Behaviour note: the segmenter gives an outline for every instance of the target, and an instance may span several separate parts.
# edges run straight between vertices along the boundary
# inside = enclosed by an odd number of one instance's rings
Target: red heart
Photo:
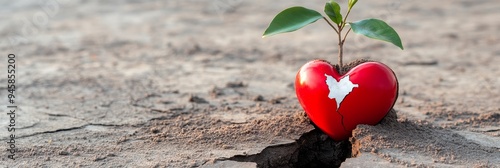
[[[394,73],[390,68],[383,64],[378,62],[367,62],[357,65],[341,77],[331,64],[321,60],[314,60],[303,65],[297,74],[295,84],[296,93],[299,101],[309,117],[314,123],[318,127],[333,139],[337,141],[345,140],[349,138],[353,129],[359,124],[375,125],[383,119],[393,106],[397,98],[398,90],[398,84],[397,79]],[[340,105],[337,107],[337,100]]]

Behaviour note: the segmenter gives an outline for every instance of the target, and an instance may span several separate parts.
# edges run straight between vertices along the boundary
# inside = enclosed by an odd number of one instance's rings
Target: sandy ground
[[[394,70],[399,80],[400,87],[398,100],[390,116],[377,126],[358,126],[351,141],[334,142],[315,129],[304,114],[295,96],[293,84],[296,71],[307,61],[320,58],[335,62],[337,50],[334,33],[322,20],[297,32],[261,39],[262,33],[275,14],[288,7],[297,5],[322,10],[325,1],[254,1],[230,0],[112,1],[83,0],[13,1],[1,0],[0,5],[0,49],[2,57],[0,65],[1,100],[0,135],[3,142],[9,141],[7,106],[7,54],[16,53],[16,89],[18,110],[16,114],[16,160],[8,159],[8,143],[2,143],[0,165],[7,167],[272,167],[319,167],[324,165],[347,167],[500,167],[500,33],[500,4],[495,0],[467,1],[417,1],[401,0],[359,1],[351,16],[352,20],[373,17],[384,19],[398,31],[405,47],[404,52],[391,45],[353,35],[346,42],[345,62],[363,58],[383,62]]]

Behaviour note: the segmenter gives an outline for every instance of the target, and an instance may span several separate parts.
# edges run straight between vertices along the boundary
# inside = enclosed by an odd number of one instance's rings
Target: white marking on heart
[[[328,86],[330,93],[329,91],[328,97],[331,99],[335,99],[337,104],[337,112],[340,107],[340,105],[344,98],[352,91],[354,87],[359,87],[359,85],[357,84],[353,84],[350,80],[350,79],[349,75],[347,75],[338,81],[331,76],[325,74],[326,78],[326,83]]]

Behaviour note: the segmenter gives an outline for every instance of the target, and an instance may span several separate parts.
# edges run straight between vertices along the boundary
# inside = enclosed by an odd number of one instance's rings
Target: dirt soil
[[[403,51],[391,45],[352,34],[346,41],[344,62],[365,59],[380,61],[392,68],[399,79],[399,96],[392,112],[377,126],[359,125],[350,141],[334,142],[313,126],[298,103],[293,86],[295,74],[304,63],[314,59],[322,59],[336,63],[337,44],[334,32],[321,20],[297,32],[261,39],[262,33],[275,14],[288,7],[298,5],[323,11],[324,1],[254,1],[232,0],[111,1],[81,0],[14,1],[0,0],[0,49],[2,57],[0,64],[1,111],[0,122],[4,128],[0,132],[3,143],[9,141],[7,106],[7,54],[16,53],[16,147],[15,161],[8,158],[7,143],[2,144],[0,165],[10,167],[319,167],[500,167],[500,30],[500,3],[495,0],[469,1],[462,0],[422,1],[396,0],[358,1],[350,16],[351,20],[373,17],[385,20],[399,32],[405,47]],[[340,5],[345,7],[347,2],[343,0]]]

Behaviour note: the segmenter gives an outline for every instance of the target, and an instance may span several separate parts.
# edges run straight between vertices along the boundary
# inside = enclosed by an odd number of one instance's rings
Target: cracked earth
[[[500,75],[499,24],[498,19],[500,4],[493,0],[475,1],[455,1],[447,0],[435,2],[400,0],[360,1],[354,9],[353,20],[370,17],[383,18],[398,31],[406,48],[403,52],[379,41],[371,41],[354,35],[346,40],[345,62],[363,59],[380,61],[392,68],[398,77],[400,86],[399,97],[390,116],[376,126],[358,126],[350,141],[334,142],[315,128],[304,114],[295,96],[293,85],[295,74],[301,65],[312,59],[336,60],[336,38],[326,38],[331,31],[327,25],[319,22],[294,33],[262,39],[261,34],[274,15],[287,7],[299,5],[319,10],[323,9],[324,1],[229,1],[224,0],[204,1],[136,1],[58,0],[58,10],[45,13],[42,2],[25,0],[13,1],[0,0],[0,47],[3,55],[16,53],[16,81],[18,109],[16,120],[16,161],[8,159],[7,152],[1,153],[0,165],[10,167],[254,167],[408,167],[499,167],[500,163]],[[1,71],[0,111],[6,113],[6,71]],[[5,127],[9,122],[8,115],[0,115],[0,124]],[[0,135],[2,141],[8,141],[9,132],[2,128]],[[6,70],[6,57],[1,57],[0,69]],[[40,15],[46,13],[47,20],[40,20]],[[8,148],[5,142],[1,147]]]

